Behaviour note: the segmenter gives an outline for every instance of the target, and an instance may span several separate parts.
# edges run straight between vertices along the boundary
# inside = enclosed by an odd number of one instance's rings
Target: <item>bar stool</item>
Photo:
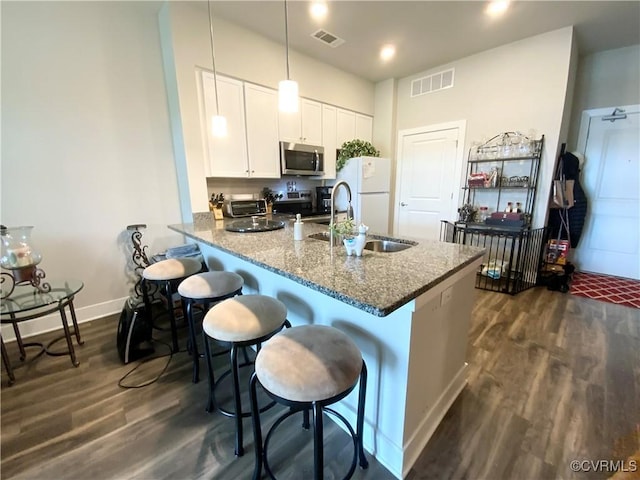
[[[314,480],[323,479],[323,412],[330,413],[344,424],[353,439],[354,451],[352,463],[344,480],[351,478],[358,462],[364,470],[369,466],[365,456],[362,441],[367,374],[366,365],[358,348],[348,336],[336,328],[319,325],[307,325],[288,329],[275,336],[258,352],[255,362],[255,372],[250,379],[250,397],[252,409],[252,419],[255,442],[255,457],[254,480],[261,478],[263,465],[270,478],[274,478],[267,459],[268,445],[272,435],[282,422],[295,413],[303,411],[303,428],[309,429],[309,411],[313,413],[314,433]],[[288,411],[277,419],[268,432],[263,445],[259,411],[257,407],[256,388],[258,381],[269,396],[279,403],[289,407]],[[347,396],[360,381],[356,432],[343,416],[328,407]]]
[[[151,305],[148,293],[148,282],[159,285],[162,289],[167,302],[172,335],[172,350],[174,353],[179,351],[177,329],[172,297],[174,292],[174,285],[188,277],[201,271],[203,267],[202,261],[191,258],[175,258],[160,261],[150,265],[143,270],[142,275],[143,280],[141,285],[142,289],[144,304],[152,324]]]
[[[221,271],[211,271],[193,275],[183,280],[178,286],[178,292],[185,304],[185,314],[187,319],[193,360],[193,383],[199,383],[199,354],[197,345],[196,326],[193,316],[193,304],[203,305],[205,312],[209,310],[210,306],[237,295],[242,295],[242,289],[244,282],[243,278],[236,273]]]
[[[209,399],[206,411],[210,412],[215,408],[224,415],[235,418],[236,425],[235,448],[235,456],[244,455],[243,444],[243,432],[242,419],[251,416],[251,411],[243,414],[239,386],[239,367],[254,365],[246,356],[246,348],[255,346],[259,353],[261,344],[286,327],[291,327],[286,317],[287,311],[283,302],[271,297],[262,295],[242,295],[225,300],[212,307],[205,316],[203,322],[204,345],[209,384]],[[216,381],[214,376],[209,339],[213,339],[218,343],[230,349],[230,368]],[[232,379],[234,410],[223,409],[215,400],[215,390],[223,379],[230,374]],[[245,350],[245,363],[238,365],[238,349]],[[276,403],[271,402],[259,411],[265,411]]]

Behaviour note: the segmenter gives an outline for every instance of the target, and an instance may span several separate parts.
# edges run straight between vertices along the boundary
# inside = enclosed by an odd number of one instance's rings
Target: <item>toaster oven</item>
[[[258,200],[227,200],[224,205],[223,212],[225,216],[234,218],[261,215],[266,215],[267,211],[266,202],[263,198]]]

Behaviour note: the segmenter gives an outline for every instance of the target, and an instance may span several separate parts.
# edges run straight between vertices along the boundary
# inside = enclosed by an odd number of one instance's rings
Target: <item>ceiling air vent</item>
[[[428,76],[415,79],[411,83],[411,97],[413,97],[445,89],[452,88],[454,84],[454,69],[449,69]]]
[[[331,46],[333,48],[337,47],[345,43],[345,40],[340,38],[333,34],[324,30],[320,29],[315,32],[311,34],[312,37],[327,45]]]

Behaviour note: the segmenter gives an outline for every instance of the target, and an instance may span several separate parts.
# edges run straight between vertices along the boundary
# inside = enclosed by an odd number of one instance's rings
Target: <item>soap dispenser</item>
[[[303,227],[304,223],[301,220],[301,214],[296,214],[296,220],[294,223],[294,240],[298,241],[303,240]]]

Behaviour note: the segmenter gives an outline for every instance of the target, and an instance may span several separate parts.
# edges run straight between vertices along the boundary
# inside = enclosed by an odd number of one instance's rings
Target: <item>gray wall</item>
[[[640,44],[627,47],[605,51],[582,57],[579,62],[573,106],[571,113],[571,123],[567,145],[569,152],[576,148],[582,112],[591,109],[640,104]]]
[[[75,301],[79,317],[84,320],[119,311],[129,292],[126,274],[126,225],[146,222],[145,239],[153,253],[182,242],[182,237],[169,231],[165,225],[180,222],[176,176],[172,149],[158,30],[158,2],[12,2],[2,1],[2,71],[1,222],[7,226],[34,225],[33,239],[43,254],[41,266],[49,279],[78,278],[86,284]],[[22,327],[23,333],[60,327],[59,319],[54,317],[36,321]]]

